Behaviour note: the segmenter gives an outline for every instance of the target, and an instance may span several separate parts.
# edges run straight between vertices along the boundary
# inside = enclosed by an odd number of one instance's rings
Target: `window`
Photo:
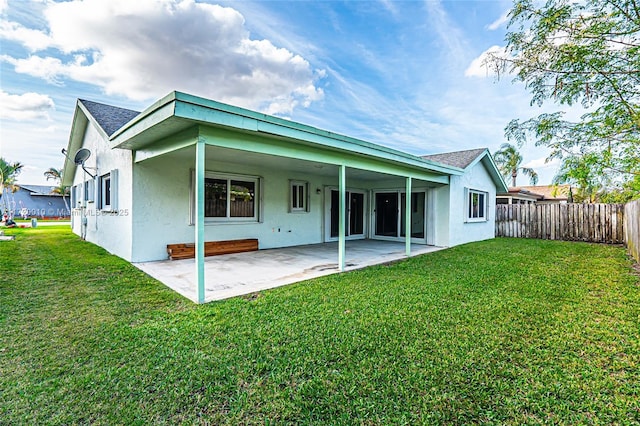
[[[258,221],[257,194],[259,186],[259,178],[253,177],[230,175],[222,175],[211,173],[207,173],[204,180],[204,189],[205,195],[204,199],[205,217],[213,220],[222,221]]]
[[[94,201],[94,197],[95,187],[94,189],[95,181],[93,180],[87,180],[89,181],[85,181],[83,185],[84,189],[84,195],[83,200],[86,202],[92,202]]]
[[[467,206],[467,218],[469,222],[478,221],[487,221],[487,193],[485,192],[474,190],[468,189]]]
[[[111,174],[109,173],[100,177],[99,182],[100,188],[100,196],[99,205],[100,209],[105,210],[111,210]]]
[[[309,212],[308,203],[308,183],[301,181],[290,181],[290,195],[289,212]]]
[[[70,192],[71,198],[71,208],[76,208],[78,204],[79,204],[81,199],[80,194],[80,190],[79,185],[73,185]]]

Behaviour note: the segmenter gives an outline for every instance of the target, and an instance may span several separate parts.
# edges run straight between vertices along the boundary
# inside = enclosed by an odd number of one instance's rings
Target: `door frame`
[[[369,238],[373,239],[391,241],[405,241],[405,237],[401,236],[402,210],[403,206],[401,205],[402,195],[406,193],[405,189],[375,189],[371,191],[371,202],[370,217]],[[397,226],[396,230],[397,236],[393,237],[377,235],[375,232],[376,227],[377,213],[375,208],[376,202],[376,195],[380,193],[396,193],[398,200]],[[429,239],[430,225],[431,216],[430,213],[430,201],[431,197],[429,188],[416,188],[411,191],[412,194],[417,193],[424,193],[424,213],[423,228],[424,238],[411,238],[411,243],[426,244]]]
[[[344,236],[346,240],[351,240],[366,239],[369,234],[368,211],[369,213],[369,191],[364,189],[347,187],[345,192],[348,194],[354,193],[363,194],[363,211],[362,215],[363,227],[363,234],[353,234]],[[332,191],[339,191],[339,188],[335,186],[325,186],[324,191],[324,241],[327,242],[338,241],[339,237],[331,237],[331,209]],[[347,211],[345,217],[346,224],[350,223],[350,203],[345,204]]]

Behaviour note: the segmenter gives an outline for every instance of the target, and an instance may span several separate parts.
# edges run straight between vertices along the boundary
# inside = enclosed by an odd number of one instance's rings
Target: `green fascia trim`
[[[143,111],[129,122],[112,134],[110,139],[115,143],[114,147],[119,147],[117,145],[126,141],[127,137],[121,137],[125,133],[132,133],[128,131],[135,127],[138,123],[142,121],[167,105],[175,101],[176,97],[175,98],[176,91],[170,93],[154,103]],[[118,143],[114,142],[117,140],[122,140]],[[145,128],[149,126],[144,126]]]
[[[127,144],[128,140],[167,119],[169,110],[178,118],[213,125],[229,127],[245,131],[258,132],[317,144],[329,148],[395,161],[449,175],[461,175],[464,171],[460,168],[444,165],[396,150],[306,125],[199,97],[179,92],[172,92],[152,105],[112,135],[113,147],[131,149],[136,149],[135,144]]]
[[[491,155],[487,150],[487,154],[482,160],[490,171],[491,174],[496,185],[496,192],[508,191],[508,186],[505,181]]]
[[[176,151],[183,148],[196,144],[198,140],[198,126],[191,127],[193,128],[182,131],[158,141],[152,145],[146,147],[142,149],[134,151],[134,162],[138,163],[143,161]]]
[[[79,101],[76,101],[76,106],[72,123],[67,150],[67,157],[72,158],[75,154],[77,150],[81,148],[84,135],[89,122],[89,114]],[[77,166],[72,160],[65,158],[63,167],[64,173],[60,184],[67,186],[72,186]]]
[[[324,147],[392,160],[418,166],[436,172],[459,175],[463,173],[462,169],[437,163],[420,157],[357,139],[319,129],[306,125],[205,99],[176,92],[176,104],[175,111],[176,117],[207,123],[267,134],[317,144]]]
[[[208,145],[277,156],[336,165],[344,165],[348,167],[403,177],[411,177],[415,179],[444,184],[449,184],[449,176],[435,173],[422,167],[417,167],[406,163],[359,155],[355,153],[336,150],[331,150],[314,145],[291,140],[271,138],[260,135],[245,133],[207,126],[200,126],[200,135]]]
[[[150,130],[157,125],[174,117],[175,105],[174,101],[159,106],[153,111],[146,116],[142,117],[143,112],[112,135],[111,139],[112,143],[111,148],[119,148],[136,150],[137,146],[129,140]]]

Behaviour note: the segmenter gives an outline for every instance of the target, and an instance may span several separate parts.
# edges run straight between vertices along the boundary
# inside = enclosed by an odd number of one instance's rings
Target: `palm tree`
[[[62,183],[63,169],[57,169],[52,167],[43,173],[47,180],[53,179],[57,182],[57,186],[52,189],[51,193],[62,195],[63,201],[67,210],[70,211],[69,205],[66,200],[66,197],[69,193],[69,186],[63,186]]]
[[[538,180],[538,175],[533,169],[521,166],[523,159],[522,155],[518,151],[516,147],[507,143],[501,145],[499,150],[494,153],[493,157],[500,171],[506,180],[510,175],[512,179],[512,187],[516,187],[516,179],[519,172],[529,176],[531,184],[535,185]]]
[[[8,194],[16,192],[18,188],[15,182],[16,178],[23,168],[23,164],[18,162],[10,163],[0,156],[0,196],[4,202],[4,211],[8,213],[9,205]]]

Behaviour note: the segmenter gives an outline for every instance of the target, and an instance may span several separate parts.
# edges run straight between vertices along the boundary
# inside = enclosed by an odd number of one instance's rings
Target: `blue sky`
[[[283,1],[99,0],[57,2],[45,0],[0,0],[1,79],[0,98],[0,155],[10,161],[19,161],[26,166],[18,181],[27,184],[45,184],[43,173],[49,167],[62,167],[61,148],[66,148],[76,97],[141,111],[174,89],[257,110],[415,154],[426,154],[484,147],[494,152],[504,141],[504,127],[513,118],[528,118],[544,111],[529,105],[529,97],[522,84],[512,84],[509,77],[498,81],[479,65],[481,54],[496,46],[504,46],[505,16],[512,1],[363,1]],[[558,165],[544,163],[547,151],[531,144],[521,147],[526,165],[538,170],[541,185],[550,183]],[[521,175],[518,184],[529,184]]]

